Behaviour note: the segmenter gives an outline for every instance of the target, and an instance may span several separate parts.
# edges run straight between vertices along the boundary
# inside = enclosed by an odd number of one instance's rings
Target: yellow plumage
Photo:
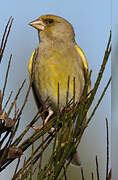
[[[35,51],[36,50],[34,50],[29,61],[28,68],[29,76],[31,80],[31,74],[32,68],[32,64]]]
[[[82,50],[79,46],[76,45],[76,48],[78,52],[82,59],[84,66],[85,69],[87,73],[88,71],[88,66],[86,58]],[[32,64],[33,58],[35,51],[36,50],[34,50],[29,61],[28,68],[30,78],[31,78],[31,74]],[[53,77],[55,81],[56,78],[57,77]],[[53,58],[54,60],[54,57]],[[47,65],[48,65],[48,64],[47,63]],[[58,68],[58,67],[57,66],[57,68]]]
[[[88,66],[86,58],[81,48],[80,47],[76,45],[76,48],[78,52],[82,59],[84,66],[86,72],[88,72]],[[30,79],[31,77],[32,63],[35,51],[36,50],[34,50],[29,61],[28,68]],[[55,76],[53,76],[53,77],[55,81],[57,77]],[[54,72],[56,68],[57,70],[58,68],[59,67],[54,67]],[[57,57],[55,57],[53,56],[52,61]],[[50,61],[48,61],[47,65],[48,67],[48,62],[49,64],[51,60],[50,58]],[[53,66],[52,69],[53,71]]]
[[[41,104],[43,107],[45,106],[49,112],[49,114],[44,121],[45,124],[48,120],[57,109],[58,101],[58,83],[59,85],[59,106],[62,110],[66,104],[66,100],[68,85],[68,78],[70,79],[69,84],[69,90],[68,101],[72,100],[74,93],[74,89],[75,91],[75,102],[79,102],[81,95],[82,95],[89,72],[88,71],[88,66],[86,58],[81,48],[76,44],[74,31],[72,26],[69,22],[62,18],[57,16],[51,15],[44,15],[29,24],[39,31],[38,32],[40,42],[38,48],[33,52],[29,62],[28,70],[30,79],[33,72],[33,82],[32,80],[33,87],[33,91],[36,102]],[[73,164],[80,165],[78,157],[76,152],[76,156],[73,159]],[[74,88],[74,78],[75,79],[75,90]],[[35,54],[36,54],[36,58],[33,58]],[[38,129],[41,127],[35,128],[33,129]],[[90,90],[88,88],[88,93]],[[32,70],[33,66],[33,71]]]
[[[82,50],[79,46],[76,46],[78,52],[81,57],[86,71],[88,71],[88,66],[86,58]]]

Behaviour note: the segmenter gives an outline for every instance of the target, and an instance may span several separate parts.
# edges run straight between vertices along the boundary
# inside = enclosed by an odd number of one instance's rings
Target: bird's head
[[[29,23],[29,25],[33,27],[38,30],[39,34],[39,37],[42,41],[47,38],[50,39],[68,40],[72,41],[73,39],[74,41],[74,31],[72,26],[68,21],[61,17],[53,15],[44,15],[35,20]]]

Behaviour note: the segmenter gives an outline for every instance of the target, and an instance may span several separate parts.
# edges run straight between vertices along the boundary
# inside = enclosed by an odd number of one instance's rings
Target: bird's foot
[[[33,126],[32,127],[35,131],[39,130],[46,124],[49,119],[53,114],[54,112],[51,110],[49,110],[49,114],[48,115],[44,121],[44,123],[40,126],[37,127]],[[52,129],[52,128],[51,127],[51,129]]]

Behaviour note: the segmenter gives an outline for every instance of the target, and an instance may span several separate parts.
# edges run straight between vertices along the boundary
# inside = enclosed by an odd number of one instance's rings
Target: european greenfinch
[[[68,82],[68,76],[69,78],[69,87],[68,102],[73,98],[73,93],[74,89],[73,84],[73,80],[75,77],[75,102],[79,102],[80,98],[82,95],[84,89],[86,76],[87,76],[88,68],[87,62],[83,52],[77,44],[75,40],[75,35],[74,30],[72,26],[68,21],[61,17],[53,15],[44,15],[39,18],[33,21],[29,24],[33,27],[38,30],[39,44],[37,48],[33,53],[29,63],[29,68],[28,66],[30,78],[30,80],[33,72],[33,78],[32,83],[33,87],[33,91],[35,95],[35,98],[38,98],[38,104],[45,106],[48,110],[48,114],[46,118],[44,123],[46,123],[53,114],[53,113],[57,111],[58,103],[58,84],[59,86],[59,108],[62,109],[65,107],[66,103],[67,92]],[[76,165],[80,165],[79,157],[76,152],[73,158],[72,163]],[[36,130],[40,129],[43,125],[39,127],[32,127]],[[35,61],[33,57],[34,53],[36,56]]]

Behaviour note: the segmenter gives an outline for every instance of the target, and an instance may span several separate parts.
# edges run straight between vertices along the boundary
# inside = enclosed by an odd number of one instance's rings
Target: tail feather
[[[68,161],[71,159],[71,165],[77,166],[75,167],[81,166],[81,163],[80,158],[77,151],[76,150],[72,157],[69,158]]]

